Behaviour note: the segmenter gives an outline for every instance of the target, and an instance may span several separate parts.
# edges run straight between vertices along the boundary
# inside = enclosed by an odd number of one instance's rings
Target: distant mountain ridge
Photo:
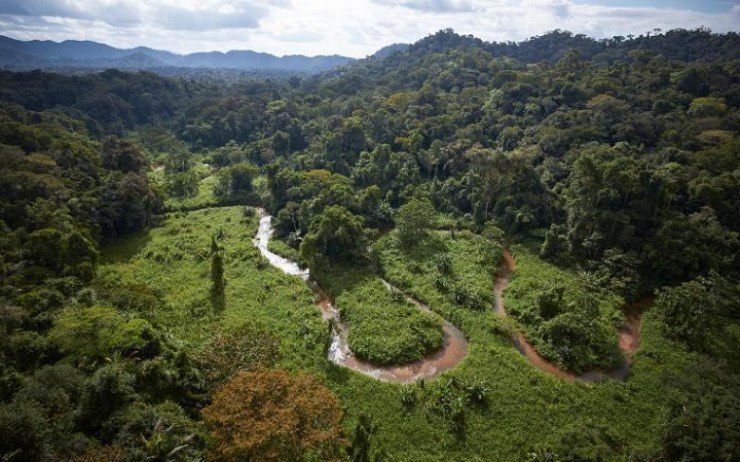
[[[311,57],[300,55],[277,56],[270,54],[247,50],[200,52],[183,55],[141,46],[129,49],[121,49],[93,41],[22,41],[0,35],[0,70],[16,71],[43,70],[69,72],[113,69],[150,71],[165,75],[175,75],[194,72],[228,71],[265,73],[285,73],[316,74],[337,69],[350,63],[377,62],[385,61],[385,66],[402,68],[430,53],[438,53],[457,48],[474,48],[482,50],[495,57],[512,58],[524,63],[555,62],[562,58],[567,50],[576,50],[581,59],[600,64],[632,61],[632,51],[641,50],[659,54],[669,59],[686,62],[714,62],[718,60],[740,60],[740,33],[713,34],[708,29],[700,28],[695,30],[675,29],[661,34],[598,39],[557,29],[540,36],[535,36],[520,42],[488,42],[470,35],[460,35],[449,29],[443,29],[412,44],[397,43],[383,47],[363,61],[339,55],[322,55]]]
[[[271,54],[245,50],[235,50],[224,53],[216,51],[195,53],[184,55],[143,47],[128,49],[121,49],[97,42],[68,40],[60,42],[34,40],[30,41],[21,41],[0,34],[0,69],[19,71],[38,69],[51,70],[65,68],[100,69],[116,68],[138,70],[153,70],[169,68],[224,69],[278,71],[309,73],[323,72],[353,62],[353,58],[337,55],[325,55],[310,57],[302,55],[291,55],[280,57]]]

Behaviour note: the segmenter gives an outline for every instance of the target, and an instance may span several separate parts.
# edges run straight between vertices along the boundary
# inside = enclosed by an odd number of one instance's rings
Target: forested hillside
[[[700,29],[600,41],[558,30],[520,43],[491,43],[445,30],[323,75],[266,80],[170,77],[113,70],[73,77],[47,72],[0,72],[0,460],[350,460],[355,461],[530,460],[731,461],[740,455],[740,59],[740,37]],[[338,331],[358,359],[383,368],[423,361],[446,345],[450,323],[463,334],[459,362],[438,377],[397,383],[359,374],[327,359]],[[316,287],[275,269],[253,244],[262,209],[273,217],[271,250],[309,268]],[[636,345],[622,346],[622,333],[636,324]]]
[[[39,69],[71,73],[82,71],[92,72],[107,69],[148,70],[166,75],[171,74],[182,75],[192,73],[192,69],[207,70],[216,69],[259,73],[294,74],[313,74],[329,70],[349,63],[353,59],[336,55],[311,57],[300,55],[293,55],[280,57],[266,53],[260,53],[248,50],[232,50],[225,53],[215,51],[194,53],[184,55],[143,47],[128,49],[115,48],[104,44],[90,41],[75,41],[69,40],[59,43],[47,40],[19,41],[0,34],[0,69],[17,71]]]

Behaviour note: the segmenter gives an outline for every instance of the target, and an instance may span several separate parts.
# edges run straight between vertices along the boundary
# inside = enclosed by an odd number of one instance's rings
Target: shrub
[[[62,312],[55,322],[53,327],[49,333],[49,339],[58,346],[61,351],[78,359],[93,362],[100,360],[114,352],[118,352],[127,355],[137,352],[142,357],[151,357],[159,352],[159,339],[154,330],[148,322],[142,319],[134,318],[126,321],[124,317],[114,309],[107,306],[95,305],[91,307],[75,307],[69,308]]]
[[[204,371],[211,386],[219,384],[230,378],[239,371],[253,371],[257,369],[273,366],[280,357],[280,339],[272,333],[257,327],[245,325],[228,331],[217,331],[202,353],[199,354],[196,360],[200,367]]]
[[[150,460],[185,461],[200,460],[202,456],[201,451],[204,446],[205,439],[198,424],[190,420],[179,406],[171,402],[167,402],[153,406],[142,403],[136,403],[124,412],[115,415],[106,425],[111,433],[115,431],[115,444],[126,450],[128,460]]]
[[[435,260],[437,269],[440,275],[444,276],[450,274],[452,270],[452,260],[450,255],[446,253],[436,255]]]
[[[413,407],[416,403],[417,399],[416,390],[416,386],[409,384],[407,384],[402,386],[400,390],[401,392],[401,402],[405,408],[409,408]]]
[[[96,434],[100,434],[104,424],[114,413],[133,401],[136,397],[133,386],[135,382],[134,375],[124,370],[121,364],[113,363],[97,370],[88,380],[83,389],[79,407],[78,420],[81,427]]]

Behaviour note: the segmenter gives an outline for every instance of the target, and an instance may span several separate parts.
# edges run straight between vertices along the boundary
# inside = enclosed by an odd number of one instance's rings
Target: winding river
[[[625,323],[618,331],[618,344],[623,353],[624,358],[620,365],[613,370],[607,371],[593,370],[577,375],[559,368],[541,356],[521,331],[516,331],[513,335],[513,341],[518,351],[535,367],[544,372],[563,379],[580,381],[590,383],[609,378],[622,381],[628,377],[632,363],[634,353],[640,345],[641,312],[651,300],[648,298],[625,307]],[[504,303],[503,294],[516,268],[516,263],[509,251],[505,249],[499,272],[495,280],[494,288],[495,302],[495,312],[502,317],[508,316]]]
[[[307,282],[319,299],[317,303],[324,319],[332,323],[331,341],[327,358],[334,363],[351,369],[379,380],[402,383],[410,383],[422,379],[433,378],[457,365],[466,355],[468,345],[463,333],[456,327],[447,321],[443,320],[444,343],[442,348],[413,363],[401,365],[379,366],[359,358],[352,353],[348,345],[348,327],[341,319],[338,312],[323,289],[310,279],[310,271],[299,267],[297,263],[271,252],[268,247],[273,230],[271,223],[271,216],[260,210],[261,216],[257,233],[253,241],[260,252],[271,264],[287,274],[299,277]],[[431,312],[428,306],[406,295],[406,299],[422,311]],[[383,280],[384,285],[390,290],[396,290],[391,284]]]
[[[448,321],[443,319],[444,346],[415,362],[403,365],[378,366],[355,356],[349,348],[348,341],[349,328],[343,321],[328,295],[315,281],[311,280],[309,270],[301,268],[297,263],[270,251],[268,245],[273,232],[271,223],[272,217],[259,208],[261,215],[257,233],[253,242],[263,256],[275,267],[287,274],[299,277],[307,282],[318,298],[317,304],[324,319],[332,324],[331,341],[327,358],[334,363],[380,380],[401,383],[411,383],[421,379],[433,378],[457,365],[466,356],[468,344],[462,332]],[[541,371],[559,378],[587,382],[595,382],[608,378],[623,380],[629,375],[633,355],[640,344],[641,312],[646,302],[639,302],[625,308],[626,323],[618,331],[620,348],[624,354],[624,361],[612,371],[591,371],[578,375],[562,370],[542,357],[520,330],[513,333],[513,341],[518,351],[533,365]],[[504,251],[503,258],[494,286],[495,312],[502,317],[508,316],[504,303],[503,294],[516,268],[516,263],[509,251]],[[431,312],[428,306],[413,298],[406,295],[406,299],[423,312]],[[397,290],[388,282],[383,279],[383,284],[390,290]]]

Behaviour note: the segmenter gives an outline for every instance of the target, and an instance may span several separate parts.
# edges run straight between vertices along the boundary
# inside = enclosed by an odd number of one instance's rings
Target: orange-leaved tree
[[[210,455],[213,460],[286,461],[299,461],[309,454],[322,460],[337,460],[346,443],[342,437],[340,424],[342,413],[338,398],[315,378],[305,374],[291,374],[279,368],[254,371],[241,371],[216,391],[211,404],[203,409],[203,417],[211,429]]]

